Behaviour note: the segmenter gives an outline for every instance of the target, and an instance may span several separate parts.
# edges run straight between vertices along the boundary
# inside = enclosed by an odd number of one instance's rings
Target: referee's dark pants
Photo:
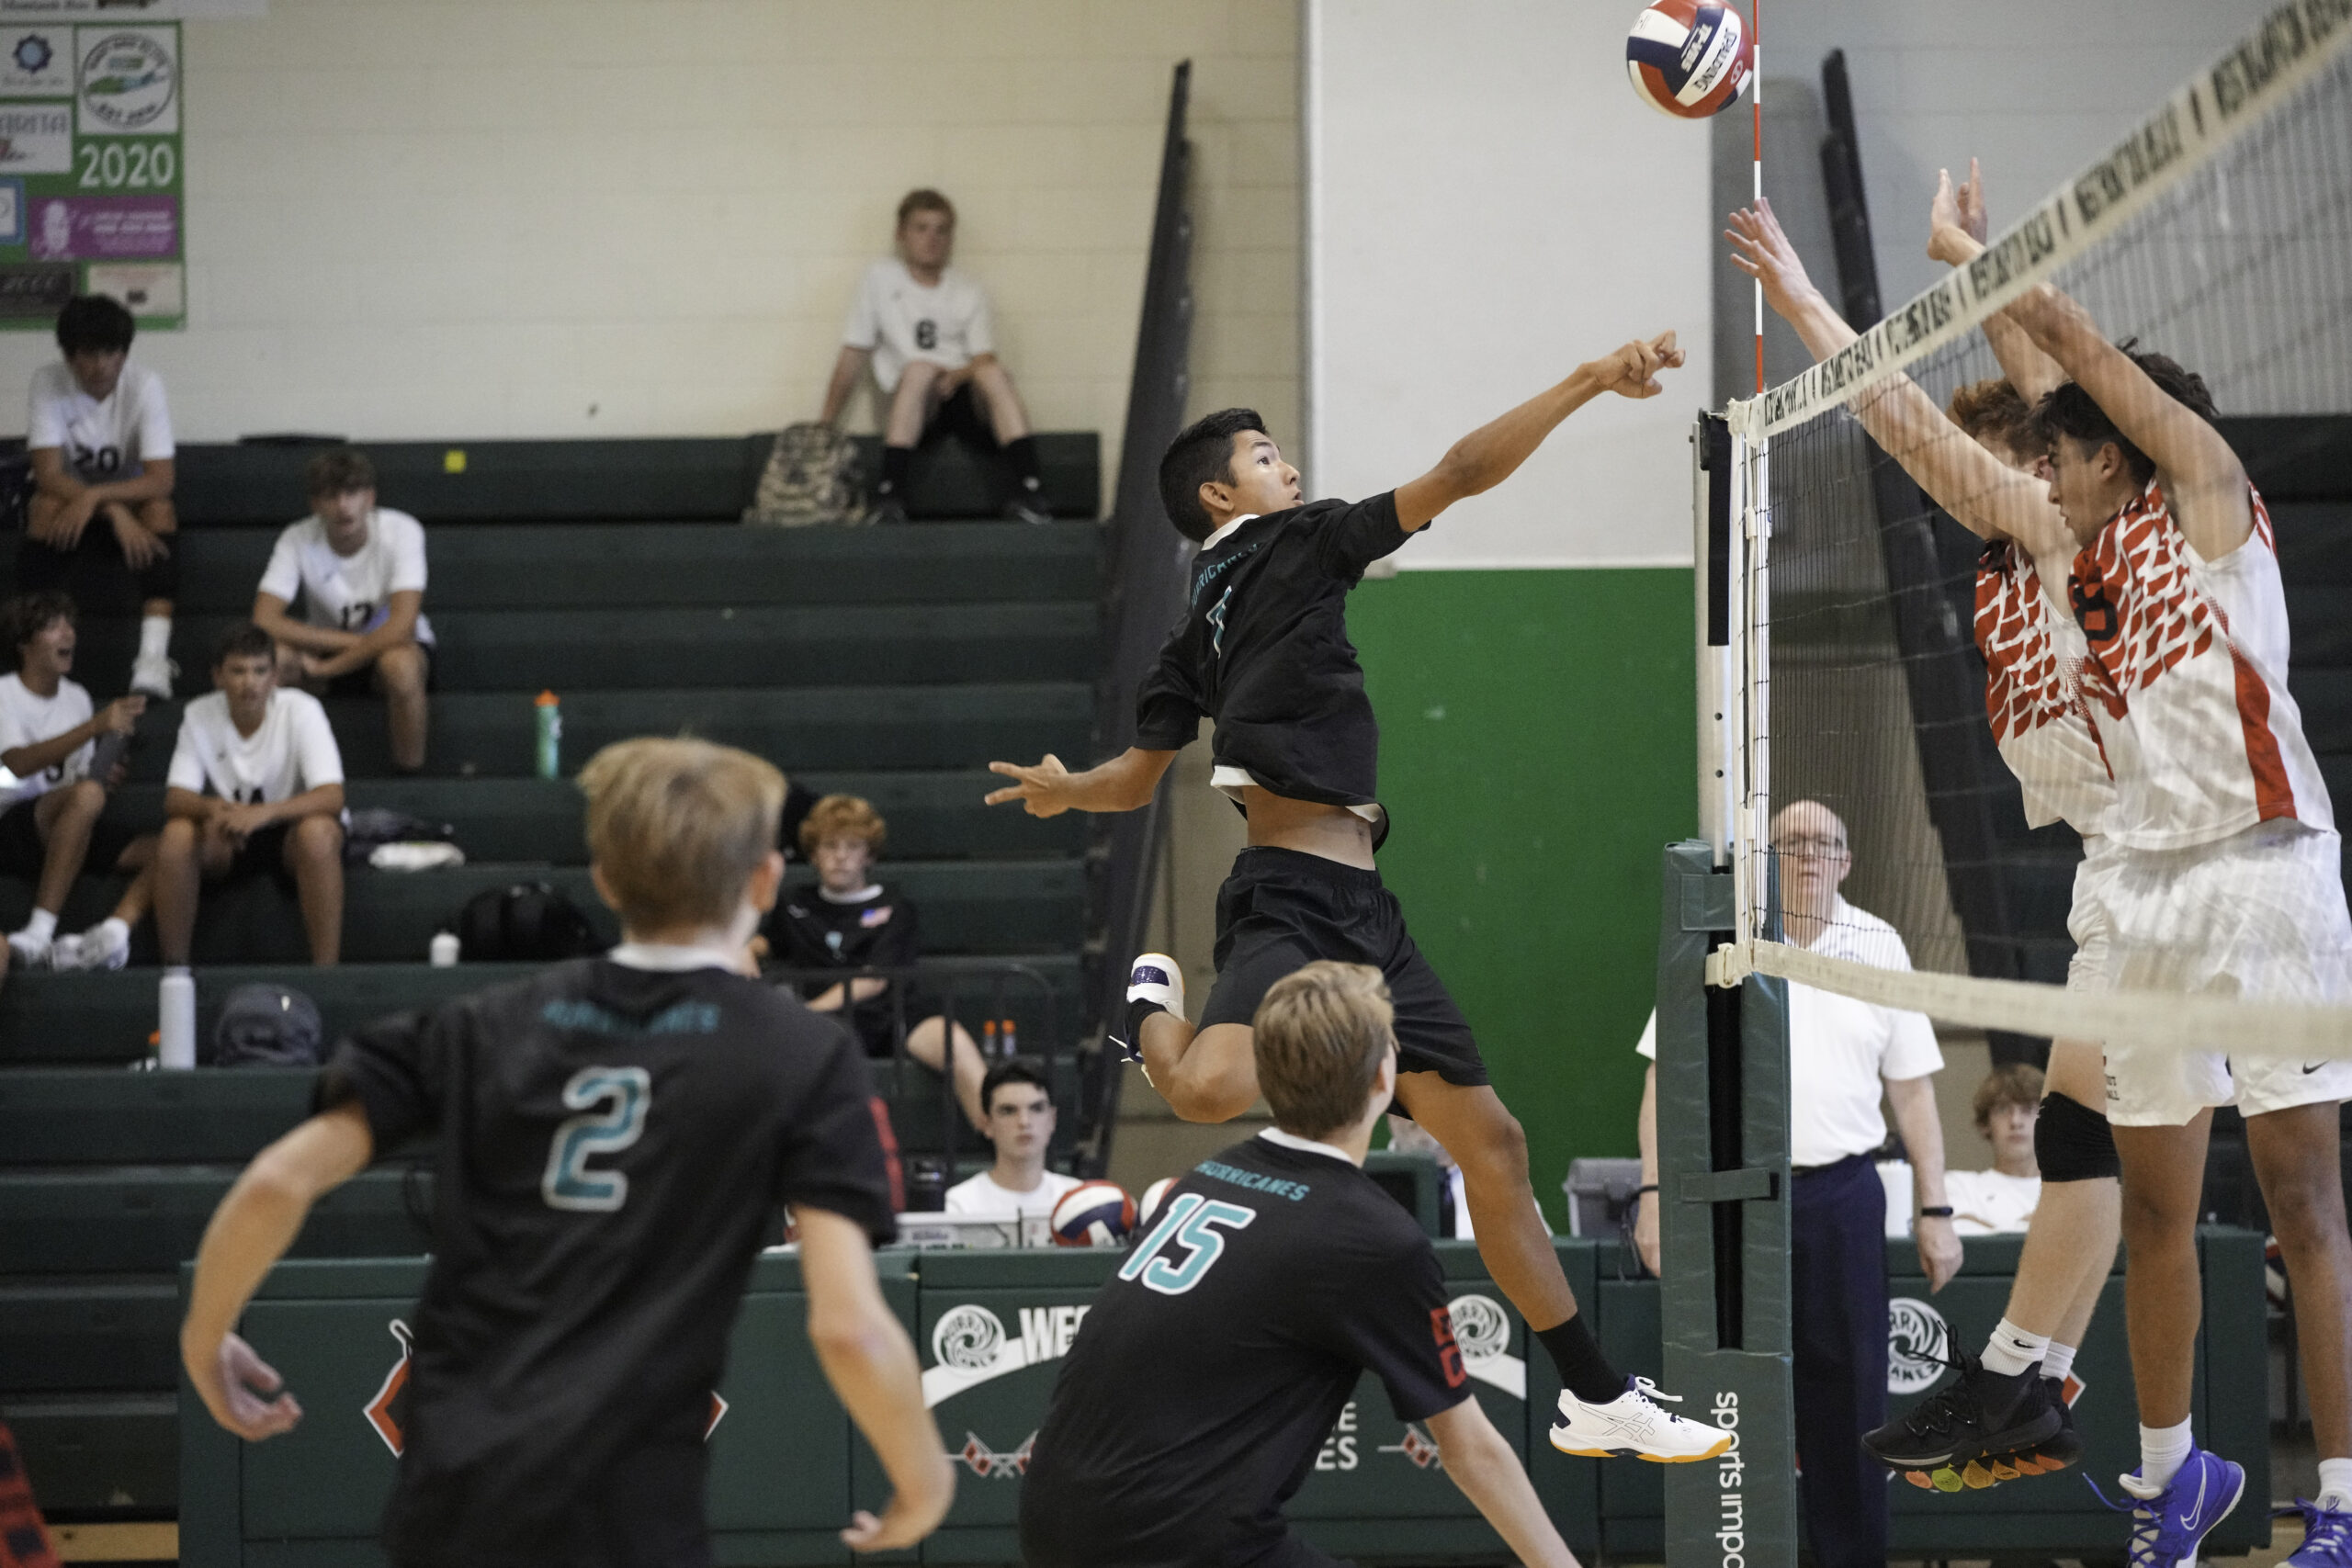
[[[1819,1568],[1883,1568],[1888,1546],[1888,1472],[1867,1455],[1859,1439],[1886,1420],[1889,1319],[1884,1192],[1871,1158],[1857,1155],[1829,1165],[1798,1169],[1792,1181],[1792,1317],[1794,1437],[1800,1472],[1801,1512],[1811,1551]]]

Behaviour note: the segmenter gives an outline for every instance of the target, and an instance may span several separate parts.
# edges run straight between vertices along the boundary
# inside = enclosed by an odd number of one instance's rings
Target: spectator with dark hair
[[[919,919],[912,901],[870,879],[874,860],[887,836],[887,824],[870,803],[857,796],[837,794],[820,798],[799,827],[799,845],[820,878],[815,889],[793,889],[779,904],[772,920],[772,950],[783,964],[804,969],[890,968],[912,965],[920,954]],[[815,980],[803,985],[811,1010],[838,1015],[872,1057],[892,1056],[898,1009],[890,993],[895,981],[870,976],[830,984]],[[980,1092],[985,1068],[976,1043],[961,1025],[935,1014],[907,1029],[907,1055],[935,1071],[946,1071],[946,1055],[953,1038],[955,1096],[975,1127],[986,1128]]]
[[[167,541],[177,530],[173,502],[175,449],[163,383],[152,369],[126,362],[136,327],[130,310],[110,297],[89,295],[72,298],[57,318],[56,334],[63,358],[36,370],[31,382],[28,443],[34,484],[17,570],[19,588],[33,591],[71,588],[83,602],[110,608],[127,585],[134,589],[141,618],[139,648],[130,680],[130,689],[163,700],[171,696],[173,671],[168,651],[179,567]]]
[[[1054,1204],[1080,1180],[1047,1169],[1045,1159],[1058,1120],[1047,1081],[1038,1064],[1017,1058],[992,1066],[982,1081],[979,1099],[984,1114],[980,1129],[995,1146],[996,1157],[990,1168],[948,1189],[944,1210],[949,1214],[1004,1218],[1023,1222],[1049,1222]]]
[[[155,837],[132,833],[102,817],[108,795],[125,775],[121,750],[146,705],[146,696],[131,694],[96,710],[86,689],[71,678],[77,639],[76,609],[70,597],[54,590],[17,595],[0,607],[0,642],[14,652],[16,670],[0,679],[0,764],[11,775],[0,810],[0,872],[35,881],[34,905],[26,926],[6,938],[12,960],[26,968],[119,968],[128,961],[130,931],[150,908]],[[56,936],[56,923],[73,885],[86,863],[133,876],[110,917],[79,936]]]
[[[252,622],[276,639],[280,684],[300,687],[317,696],[380,694],[386,698],[393,763],[401,772],[416,772],[426,759],[428,689],[435,638],[422,608],[427,575],[424,531],[418,519],[404,512],[378,506],[374,466],[359,448],[341,446],[312,457],[306,475],[311,514],[283,529],[261,579],[252,610]],[[288,612],[299,596],[304,612],[299,621]]]
[[[950,265],[956,214],[951,202],[935,189],[911,190],[899,205],[895,258],[874,262],[863,275],[820,412],[820,423],[835,424],[870,360],[879,389],[888,400],[882,472],[876,489],[877,522],[903,522],[905,485],[914,447],[935,431],[999,446],[1012,467],[1018,486],[1004,513],[1012,520],[1042,524],[1051,520],[1043,500],[1038,456],[1026,409],[997,355],[989,300],[975,278]]]
[[[298,897],[313,963],[322,966],[338,963],[343,909],[344,775],[340,754],[323,709],[313,696],[277,685],[276,645],[267,632],[245,622],[222,637],[212,671],[216,691],[187,705],[166,781],[166,821],[157,855],[155,897],[159,942],[166,967],[188,965],[201,884],[268,872]]]

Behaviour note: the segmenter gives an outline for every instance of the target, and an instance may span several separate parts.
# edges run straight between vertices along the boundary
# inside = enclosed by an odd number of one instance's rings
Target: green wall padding
[[[1655,991],[1658,849],[1696,829],[1692,586],[1688,568],[1408,572],[1362,585],[1348,614],[1382,727],[1381,794],[1395,820],[1380,867],[1403,903],[1411,930],[1476,1028],[1498,1092],[1527,1129],[1535,1189],[1556,1228],[1566,1227],[1559,1185],[1573,1156],[1633,1155],[1642,1077],[1634,1048]]]

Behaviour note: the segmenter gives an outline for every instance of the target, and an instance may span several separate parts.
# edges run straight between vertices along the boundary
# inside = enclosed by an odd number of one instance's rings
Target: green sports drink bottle
[[[551,691],[543,691],[536,700],[536,773],[542,780],[560,777],[560,760],[561,721],[559,697]]]

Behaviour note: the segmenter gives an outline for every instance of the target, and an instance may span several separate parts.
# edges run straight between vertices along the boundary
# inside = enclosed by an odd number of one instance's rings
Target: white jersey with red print
[[[2133,851],[2167,851],[2212,842],[2266,822],[2291,818],[2317,830],[2334,830],[2331,805],[2288,686],[2289,625],[2271,526],[2260,497],[2248,490],[2255,525],[2246,543],[2213,563],[2201,560],[2176,525],[2160,486],[2153,481],[2076,556],[2070,586],[2072,601],[2090,654],[2083,687],[2120,795],[2109,830]]]
[[[2030,556],[2009,540],[1995,539],[1983,551],[1977,571],[1974,633],[1986,665],[1986,709],[2000,756],[2019,780],[2027,822],[2037,829],[2062,818],[2086,838],[2105,833],[2119,795],[2086,706],[2082,685],[2087,649],[2080,628],[2052,604]]]

